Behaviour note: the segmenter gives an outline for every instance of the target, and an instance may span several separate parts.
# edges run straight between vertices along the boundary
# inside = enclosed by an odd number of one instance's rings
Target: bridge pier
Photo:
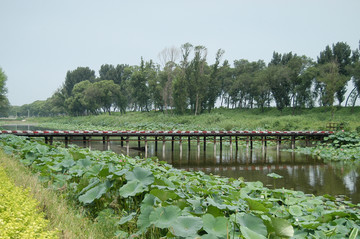
[[[127,137],[126,140],[126,147],[127,155],[129,156],[130,149],[129,142],[129,137]]]
[[[144,137],[145,145],[145,158],[149,157],[148,156],[148,145],[147,136]]]
[[[204,146],[203,144],[203,150],[206,151],[206,136],[204,136],[203,141]]]

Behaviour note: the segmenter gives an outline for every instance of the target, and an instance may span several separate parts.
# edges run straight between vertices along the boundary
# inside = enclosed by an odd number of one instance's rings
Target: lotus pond
[[[108,151],[102,152],[76,147],[65,148],[46,145],[41,142],[9,135],[1,135],[0,147],[3,151],[14,156],[24,164],[31,168],[48,187],[61,191],[70,200],[84,207],[89,216],[97,220],[107,219],[114,223],[114,235],[119,237],[148,238],[172,237],[183,238],[346,238],[360,238],[358,234],[360,222],[360,206],[328,195],[320,196],[309,195],[299,191],[264,187],[261,182],[246,182],[241,178],[231,178],[209,175],[201,171],[191,172],[177,169],[166,163],[153,159],[131,158]],[[273,173],[268,175],[274,180],[279,176]]]

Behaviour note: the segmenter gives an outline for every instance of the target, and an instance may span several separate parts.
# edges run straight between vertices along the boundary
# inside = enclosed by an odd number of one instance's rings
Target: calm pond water
[[[254,148],[252,151],[240,146],[237,152],[234,145],[232,152],[229,146],[223,144],[223,149],[221,152],[219,143],[214,151],[213,143],[208,142],[205,152],[203,149],[203,142],[200,143],[200,149],[199,151],[195,142],[191,144],[190,150],[188,150],[188,143],[184,140],[181,151],[179,142],[175,142],[173,152],[171,149],[171,142],[166,142],[164,147],[162,142],[159,142],[157,150],[155,150],[155,142],[149,142],[147,156],[150,157],[157,157],[161,160],[165,161],[177,168],[187,170],[199,170],[209,173],[236,178],[242,177],[246,181],[260,181],[266,186],[270,188],[274,188],[274,181],[277,188],[284,188],[303,191],[303,192],[318,195],[345,195],[351,198],[354,203],[360,203],[360,168],[347,167],[337,163],[326,164],[319,160],[307,155],[285,151],[278,152],[275,147],[268,146],[265,152],[260,148]],[[146,153],[142,150],[136,150],[138,145],[137,142],[130,142],[130,156],[143,158]],[[113,141],[109,144],[112,151],[119,153],[126,154],[126,148],[121,146],[119,141]],[[104,150],[104,144],[100,141],[91,143],[92,149]],[[6,129],[29,130],[36,130],[29,126],[13,126]],[[273,172],[283,176],[283,178],[274,180],[266,175]],[[79,138],[79,142],[73,142],[80,146],[84,145]],[[144,142],[141,142],[141,146],[144,147]]]

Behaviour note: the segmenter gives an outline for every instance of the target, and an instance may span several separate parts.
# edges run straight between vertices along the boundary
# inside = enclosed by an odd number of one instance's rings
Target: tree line
[[[213,65],[207,62],[207,48],[186,43],[179,48],[166,48],[159,53],[159,64],[152,61],[145,61],[142,57],[139,65],[132,66],[125,64],[112,65],[106,64],[101,66],[97,76],[94,71],[88,67],[79,67],[66,73],[65,82],[51,97],[44,101],[38,101],[18,107],[12,107],[12,111],[19,116],[52,116],[65,114],[77,116],[116,111],[123,113],[127,111],[146,111],[155,110],[180,114],[190,113],[195,115],[211,111],[216,105],[228,108],[259,108],[263,110],[274,105],[281,111],[286,107],[291,107],[294,111],[299,108],[310,108],[315,106],[354,105],[360,93],[360,59],[359,49],[352,50],[348,44],[343,42],[339,42],[322,50],[316,61],[304,55],[300,56],[291,52],[282,54],[274,52],[271,60],[267,65],[263,60],[251,61],[243,59],[234,61],[232,66],[227,60],[223,60],[224,50],[218,49]],[[345,99],[347,85],[351,80],[354,86],[349,97]]]

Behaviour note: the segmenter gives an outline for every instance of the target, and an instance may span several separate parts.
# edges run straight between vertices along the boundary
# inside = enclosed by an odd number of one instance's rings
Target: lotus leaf
[[[173,200],[179,197],[178,196],[178,195],[172,191],[164,189],[152,189],[149,193],[155,196],[160,199],[160,200],[164,202],[165,201],[169,200],[169,199]]]
[[[152,184],[154,181],[154,177],[151,171],[148,170],[140,167],[137,167],[132,170],[134,171],[129,171],[125,173],[125,177],[128,181],[125,185],[121,187],[119,191],[121,196],[125,198],[130,196],[134,196],[138,194],[139,193],[146,191],[148,189],[148,185]]]
[[[268,235],[267,229],[263,221],[263,220],[258,217],[252,215],[246,214],[236,218],[241,226],[241,228],[240,228],[244,235],[243,229],[248,235],[253,235],[257,237],[248,237],[251,238],[261,238],[265,237],[266,239],[267,233]]]
[[[244,226],[240,226],[240,228],[241,232],[246,239],[266,239],[266,237],[252,230],[247,227]]]
[[[292,237],[294,234],[294,230],[290,222],[284,219],[280,218],[272,218],[271,221],[276,235],[280,237]]]
[[[300,206],[296,205],[293,205],[289,207],[289,213],[294,216],[298,217],[303,215],[303,213]]]
[[[108,188],[108,186],[106,182],[98,185],[89,190],[84,194],[79,197],[79,201],[85,204],[87,204],[92,203],[95,199],[99,199],[103,194],[105,194]]]
[[[151,206],[144,206],[146,207],[141,207],[141,213],[138,218],[137,223],[138,228],[140,233],[144,232],[151,224],[151,222],[149,218],[150,214],[154,211],[154,208]]]
[[[136,214],[137,213],[133,212],[126,216],[123,216],[120,220],[118,224],[121,225],[122,225],[127,222],[133,219]]]
[[[224,217],[216,217],[216,218],[210,214],[206,214],[202,217],[203,221],[203,227],[205,231],[209,234],[219,237],[226,237],[226,236],[228,232],[228,219]]]
[[[250,210],[260,211],[263,212],[267,212],[268,210],[269,209],[265,207],[260,201],[256,201],[256,200],[249,198],[244,199],[246,200],[249,206]]]
[[[176,219],[176,220],[174,224],[172,225],[171,230],[172,232],[175,236],[188,237],[194,238],[197,234],[197,231],[201,229],[203,225],[202,219],[198,217],[188,216],[181,216]]]
[[[172,206],[162,207],[157,208],[149,215],[150,222],[159,228],[168,228],[173,225],[176,220],[180,215],[181,214],[181,210],[179,207],[171,205]]]

